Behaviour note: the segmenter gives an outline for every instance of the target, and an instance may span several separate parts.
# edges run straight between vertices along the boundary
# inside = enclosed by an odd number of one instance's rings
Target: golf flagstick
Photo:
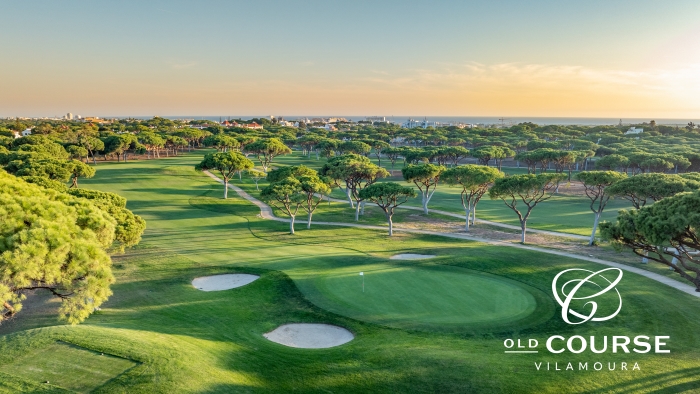
[[[364,294],[364,273],[362,272],[360,272],[359,275],[362,276],[362,291]]]

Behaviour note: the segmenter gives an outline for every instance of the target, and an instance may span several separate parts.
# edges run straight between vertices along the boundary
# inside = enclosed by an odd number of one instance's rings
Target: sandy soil
[[[390,259],[397,260],[414,260],[427,259],[437,257],[434,255],[430,255],[416,254],[406,253],[404,254],[399,254],[391,256]]]
[[[341,327],[325,324],[312,324],[299,323],[283,325],[270,332],[262,335],[269,340],[287,346],[297,348],[309,348],[311,349],[335,347],[346,343],[354,339],[354,335],[346,329]]]
[[[209,276],[196,278],[192,281],[192,285],[199,290],[206,291],[218,291],[232,289],[246,285],[258,279],[260,276],[248,274],[225,274],[221,275]]]

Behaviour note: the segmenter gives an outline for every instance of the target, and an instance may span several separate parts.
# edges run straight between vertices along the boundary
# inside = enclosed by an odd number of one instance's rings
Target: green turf
[[[257,208],[239,198],[221,199],[221,185],[190,168],[203,155],[201,151],[175,158],[124,163],[99,163],[97,177],[81,183],[88,187],[117,192],[129,199],[128,206],[147,220],[149,226],[139,247],[113,258],[116,282],[112,287],[114,294],[101,310],[79,326],[61,326],[47,319],[44,300],[22,312],[0,338],[0,366],[10,365],[24,355],[60,341],[139,363],[95,390],[106,393],[353,392],[506,392],[556,393],[569,392],[690,392],[700,390],[699,369],[700,334],[692,328],[700,324],[700,303],[697,298],[628,272],[618,287],[625,305],[613,321],[574,326],[563,323],[550,291],[551,279],[561,270],[575,267],[596,270],[603,266],[557,256],[440,237],[399,234],[391,239],[382,231],[316,226],[309,231],[300,228],[295,236],[287,234],[287,224],[259,219]],[[500,288],[527,292],[536,305],[533,313],[505,324],[495,321],[472,325],[426,323],[422,316],[401,316],[401,323],[379,322],[385,303],[355,305],[358,272],[380,266],[397,275],[381,282],[393,296],[397,310],[420,310],[409,303],[424,298],[441,309],[459,308],[459,300],[437,297],[444,285],[462,286],[464,282],[481,283],[471,295],[483,312],[500,294],[493,294]],[[670,335],[671,355],[504,355],[503,339],[517,337],[538,339],[542,343],[551,335]],[[357,337],[346,345],[324,350],[292,349],[267,341],[261,334],[289,322],[331,323],[348,328]],[[535,372],[534,361],[640,362],[641,372]],[[247,286],[222,292],[201,292],[191,287],[191,280],[199,276],[239,272],[259,274],[261,278]],[[44,387],[0,368],[0,392],[37,391]],[[437,254],[438,259],[414,261],[388,260],[395,253]],[[434,284],[417,290],[417,275]],[[54,372],[68,374],[69,367],[59,363]],[[336,283],[348,274],[349,283]],[[513,305],[503,305],[501,311],[513,309]],[[494,291],[493,277],[501,287]],[[375,313],[376,319],[359,316]],[[376,289],[374,280],[365,283]]]
[[[44,347],[37,348],[22,354],[11,363],[0,367],[3,372],[21,377],[35,383],[43,383],[48,382],[52,385],[58,386],[78,392],[88,392],[100,386],[136,365],[134,361],[99,353],[65,343],[57,342]]]
[[[352,270],[338,270],[333,274],[311,279],[321,294],[317,304],[334,312],[362,320],[404,328],[421,328],[434,331],[440,331],[448,327],[452,330],[480,326],[492,329],[496,326],[504,326],[526,318],[536,310],[536,300],[520,283],[462,268],[438,265],[413,267],[393,264],[355,265]],[[362,277],[358,275],[357,268],[364,273],[365,286],[362,292]],[[497,299],[491,296],[499,293]]]

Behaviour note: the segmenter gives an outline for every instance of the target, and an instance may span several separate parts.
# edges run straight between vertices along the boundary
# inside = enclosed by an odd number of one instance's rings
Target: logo
[[[562,318],[566,323],[574,325],[580,324],[590,321],[606,321],[611,319],[617,315],[620,311],[622,306],[622,300],[620,294],[615,287],[619,283],[622,278],[623,274],[622,270],[615,268],[607,268],[596,272],[577,268],[562,271],[554,277],[552,284],[552,291],[556,300],[562,308]],[[606,293],[613,290],[617,293],[619,304],[615,312],[607,316],[601,317],[595,317],[598,308],[598,304],[594,299]],[[587,276],[581,279],[570,279],[559,287],[557,282],[562,275],[571,272],[576,272]],[[582,307],[587,308],[590,304],[590,312],[587,314],[571,309],[571,303],[576,300],[589,300]],[[591,284],[601,289],[593,294],[577,297],[576,295],[582,287],[587,284]],[[616,271],[618,275],[616,279],[611,281],[600,274],[609,271]],[[572,315],[578,321],[570,321]]]

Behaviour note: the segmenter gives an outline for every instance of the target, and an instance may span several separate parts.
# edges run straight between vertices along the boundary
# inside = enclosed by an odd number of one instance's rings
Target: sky
[[[643,0],[571,1],[438,1],[383,0],[321,1],[264,0],[250,1],[0,1],[0,109],[0,116],[56,116],[69,112],[88,116],[290,115],[392,116],[502,116],[700,118],[700,0],[652,1]]]

